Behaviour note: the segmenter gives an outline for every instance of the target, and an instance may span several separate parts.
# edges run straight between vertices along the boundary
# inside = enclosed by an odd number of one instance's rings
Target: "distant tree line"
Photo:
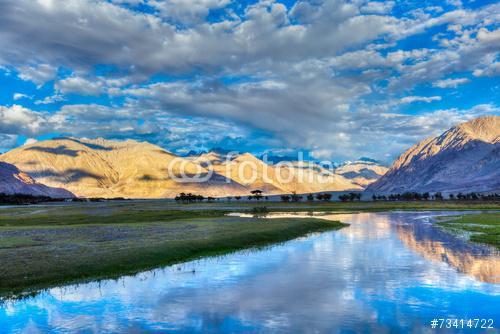
[[[332,194],[328,193],[321,193],[316,195],[316,199],[320,201],[330,201],[332,198]]]
[[[46,196],[37,196],[26,194],[8,194],[0,193],[0,203],[5,204],[19,205],[30,204],[35,204],[43,202],[48,202],[63,201],[63,199],[56,199]]]
[[[280,196],[281,200],[281,201],[286,202],[298,202],[302,200],[303,198],[303,196],[299,195],[295,192],[292,192],[292,194],[285,194]]]
[[[439,192],[432,194],[428,192],[421,193],[415,192],[405,192],[401,194],[397,193],[398,194],[383,195],[372,195],[373,201],[409,201],[430,200],[444,200],[443,195]]]
[[[175,197],[176,202],[188,203],[192,203],[205,201],[211,202],[220,200],[220,198],[208,197],[201,195],[189,193],[181,193]],[[261,195],[264,193],[260,190],[252,190],[247,198],[250,201],[255,199],[255,200],[259,201],[263,199],[268,200],[268,196]],[[243,197],[239,195],[234,197],[235,200],[240,201]],[[232,195],[225,198],[227,201],[231,201],[233,199]]]
[[[425,200],[423,201],[432,200],[445,200],[445,198],[441,192],[432,193],[426,192],[422,193],[416,192],[407,192],[400,194],[380,195],[372,194],[372,201],[416,201]],[[500,194],[482,194],[474,192],[468,193],[463,193],[459,192],[458,194],[449,193],[448,198],[450,200],[500,200]]]
[[[332,199],[332,195],[328,193],[320,193],[315,196],[312,194],[308,194],[306,197],[307,201],[311,202],[315,200],[315,199],[319,201],[329,201]],[[281,195],[281,200],[284,202],[298,202],[302,200],[303,200],[303,196],[299,195],[294,192],[293,193],[288,195],[288,194]]]
[[[452,200],[456,199],[459,200],[500,200],[500,194],[495,193],[489,194],[482,194],[474,192],[468,193],[463,193],[459,192],[459,193],[455,195],[453,194],[449,194],[449,199]]]
[[[125,200],[127,199],[121,197],[113,198],[55,198],[47,196],[42,196],[26,194],[10,194],[0,193],[0,204],[18,205],[33,204],[37,204],[47,202],[97,202]]]
[[[201,202],[205,200],[209,201],[207,202],[212,202],[216,200],[214,197],[206,197],[202,195],[200,195],[189,193],[181,193],[175,197],[175,201],[179,202],[188,203]]]
[[[342,202],[353,201],[361,201],[362,195],[361,193],[357,193],[351,192],[352,193],[344,194],[340,195],[339,198]]]
[[[291,198],[291,195],[281,195],[280,197],[282,202],[290,202]]]
[[[492,194],[482,194],[474,192],[468,193],[449,194],[447,198],[440,192],[433,193],[427,192],[422,193],[416,192],[405,192],[396,194],[382,195],[372,194],[372,201],[423,201],[434,200],[438,201],[447,199],[451,200],[500,200],[500,195],[496,193]],[[212,202],[221,200],[220,198],[208,197],[190,193],[180,193],[174,200],[184,203],[193,203],[205,201]],[[332,200],[333,196],[329,193],[320,193],[316,194],[308,194],[305,197],[308,202],[319,201],[323,201],[327,202]],[[338,199],[343,202],[362,201],[362,193],[358,192],[352,192],[339,195]],[[281,202],[299,202],[303,200],[305,196],[294,193],[280,195]],[[264,196],[262,190],[252,190],[246,198],[250,201],[254,200],[258,201],[265,200],[269,200],[268,196]],[[233,197],[226,197],[227,201],[235,200],[240,201],[243,197],[238,195]]]
[[[268,196],[264,196],[262,190],[256,189],[251,191],[251,195],[248,196],[248,200],[250,200],[250,201],[254,199],[258,201],[259,201],[262,199],[268,200],[269,199]]]

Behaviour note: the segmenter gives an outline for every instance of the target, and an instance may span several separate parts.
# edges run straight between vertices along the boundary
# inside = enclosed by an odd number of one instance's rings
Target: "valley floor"
[[[228,202],[181,204],[169,201],[130,201],[91,203],[60,203],[44,205],[0,207],[0,256],[2,263],[0,270],[0,296],[11,296],[67,283],[116,277],[205,256],[221,254],[245,248],[264,246],[292,239],[309,233],[341,228],[345,224],[313,218],[289,218],[266,220],[257,216],[251,218],[229,217],[225,215],[230,212],[254,212],[258,214],[274,211],[322,211],[341,212],[407,210],[500,210],[500,203],[488,202],[367,202],[345,203],[332,202],[294,203],[264,202]]]

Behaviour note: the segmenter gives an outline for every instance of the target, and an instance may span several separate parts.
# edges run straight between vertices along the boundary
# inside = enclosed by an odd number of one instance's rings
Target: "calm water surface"
[[[261,332],[396,333],[400,332],[431,333],[430,322],[433,318],[493,318],[495,328],[500,328],[500,254],[494,249],[472,244],[443,232],[433,224],[434,216],[454,213],[394,213],[329,214],[323,217],[349,222],[351,226],[338,231],[315,234],[262,250],[244,251],[222,257],[195,261],[116,280],[50,289],[31,299],[0,304],[0,333],[129,333],[152,332]],[[466,328],[465,333],[477,332]]]

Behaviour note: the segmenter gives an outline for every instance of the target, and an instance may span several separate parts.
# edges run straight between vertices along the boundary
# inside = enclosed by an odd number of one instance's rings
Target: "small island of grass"
[[[493,213],[471,214],[458,217],[450,217],[438,223],[441,226],[446,229],[456,233],[466,233],[471,241],[492,245],[500,249],[500,212]]]

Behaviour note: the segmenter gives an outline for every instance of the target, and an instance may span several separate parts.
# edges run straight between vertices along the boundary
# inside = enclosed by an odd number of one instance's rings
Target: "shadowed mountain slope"
[[[4,162],[0,162],[0,193],[7,194],[25,194],[37,196],[47,196],[55,198],[71,198],[75,196],[72,193],[64,189],[51,187],[38,183],[29,175],[21,171],[14,165]]]
[[[401,155],[394,163],[388,172],[380,179],[367,187],[367,191],[392,193],[410,191],[430,191],[469,192],[474,191],[483,192],[500,190],[500,116],[489,116],[475,119],[451,128],[439,136],[426,139],[415,145]]]

